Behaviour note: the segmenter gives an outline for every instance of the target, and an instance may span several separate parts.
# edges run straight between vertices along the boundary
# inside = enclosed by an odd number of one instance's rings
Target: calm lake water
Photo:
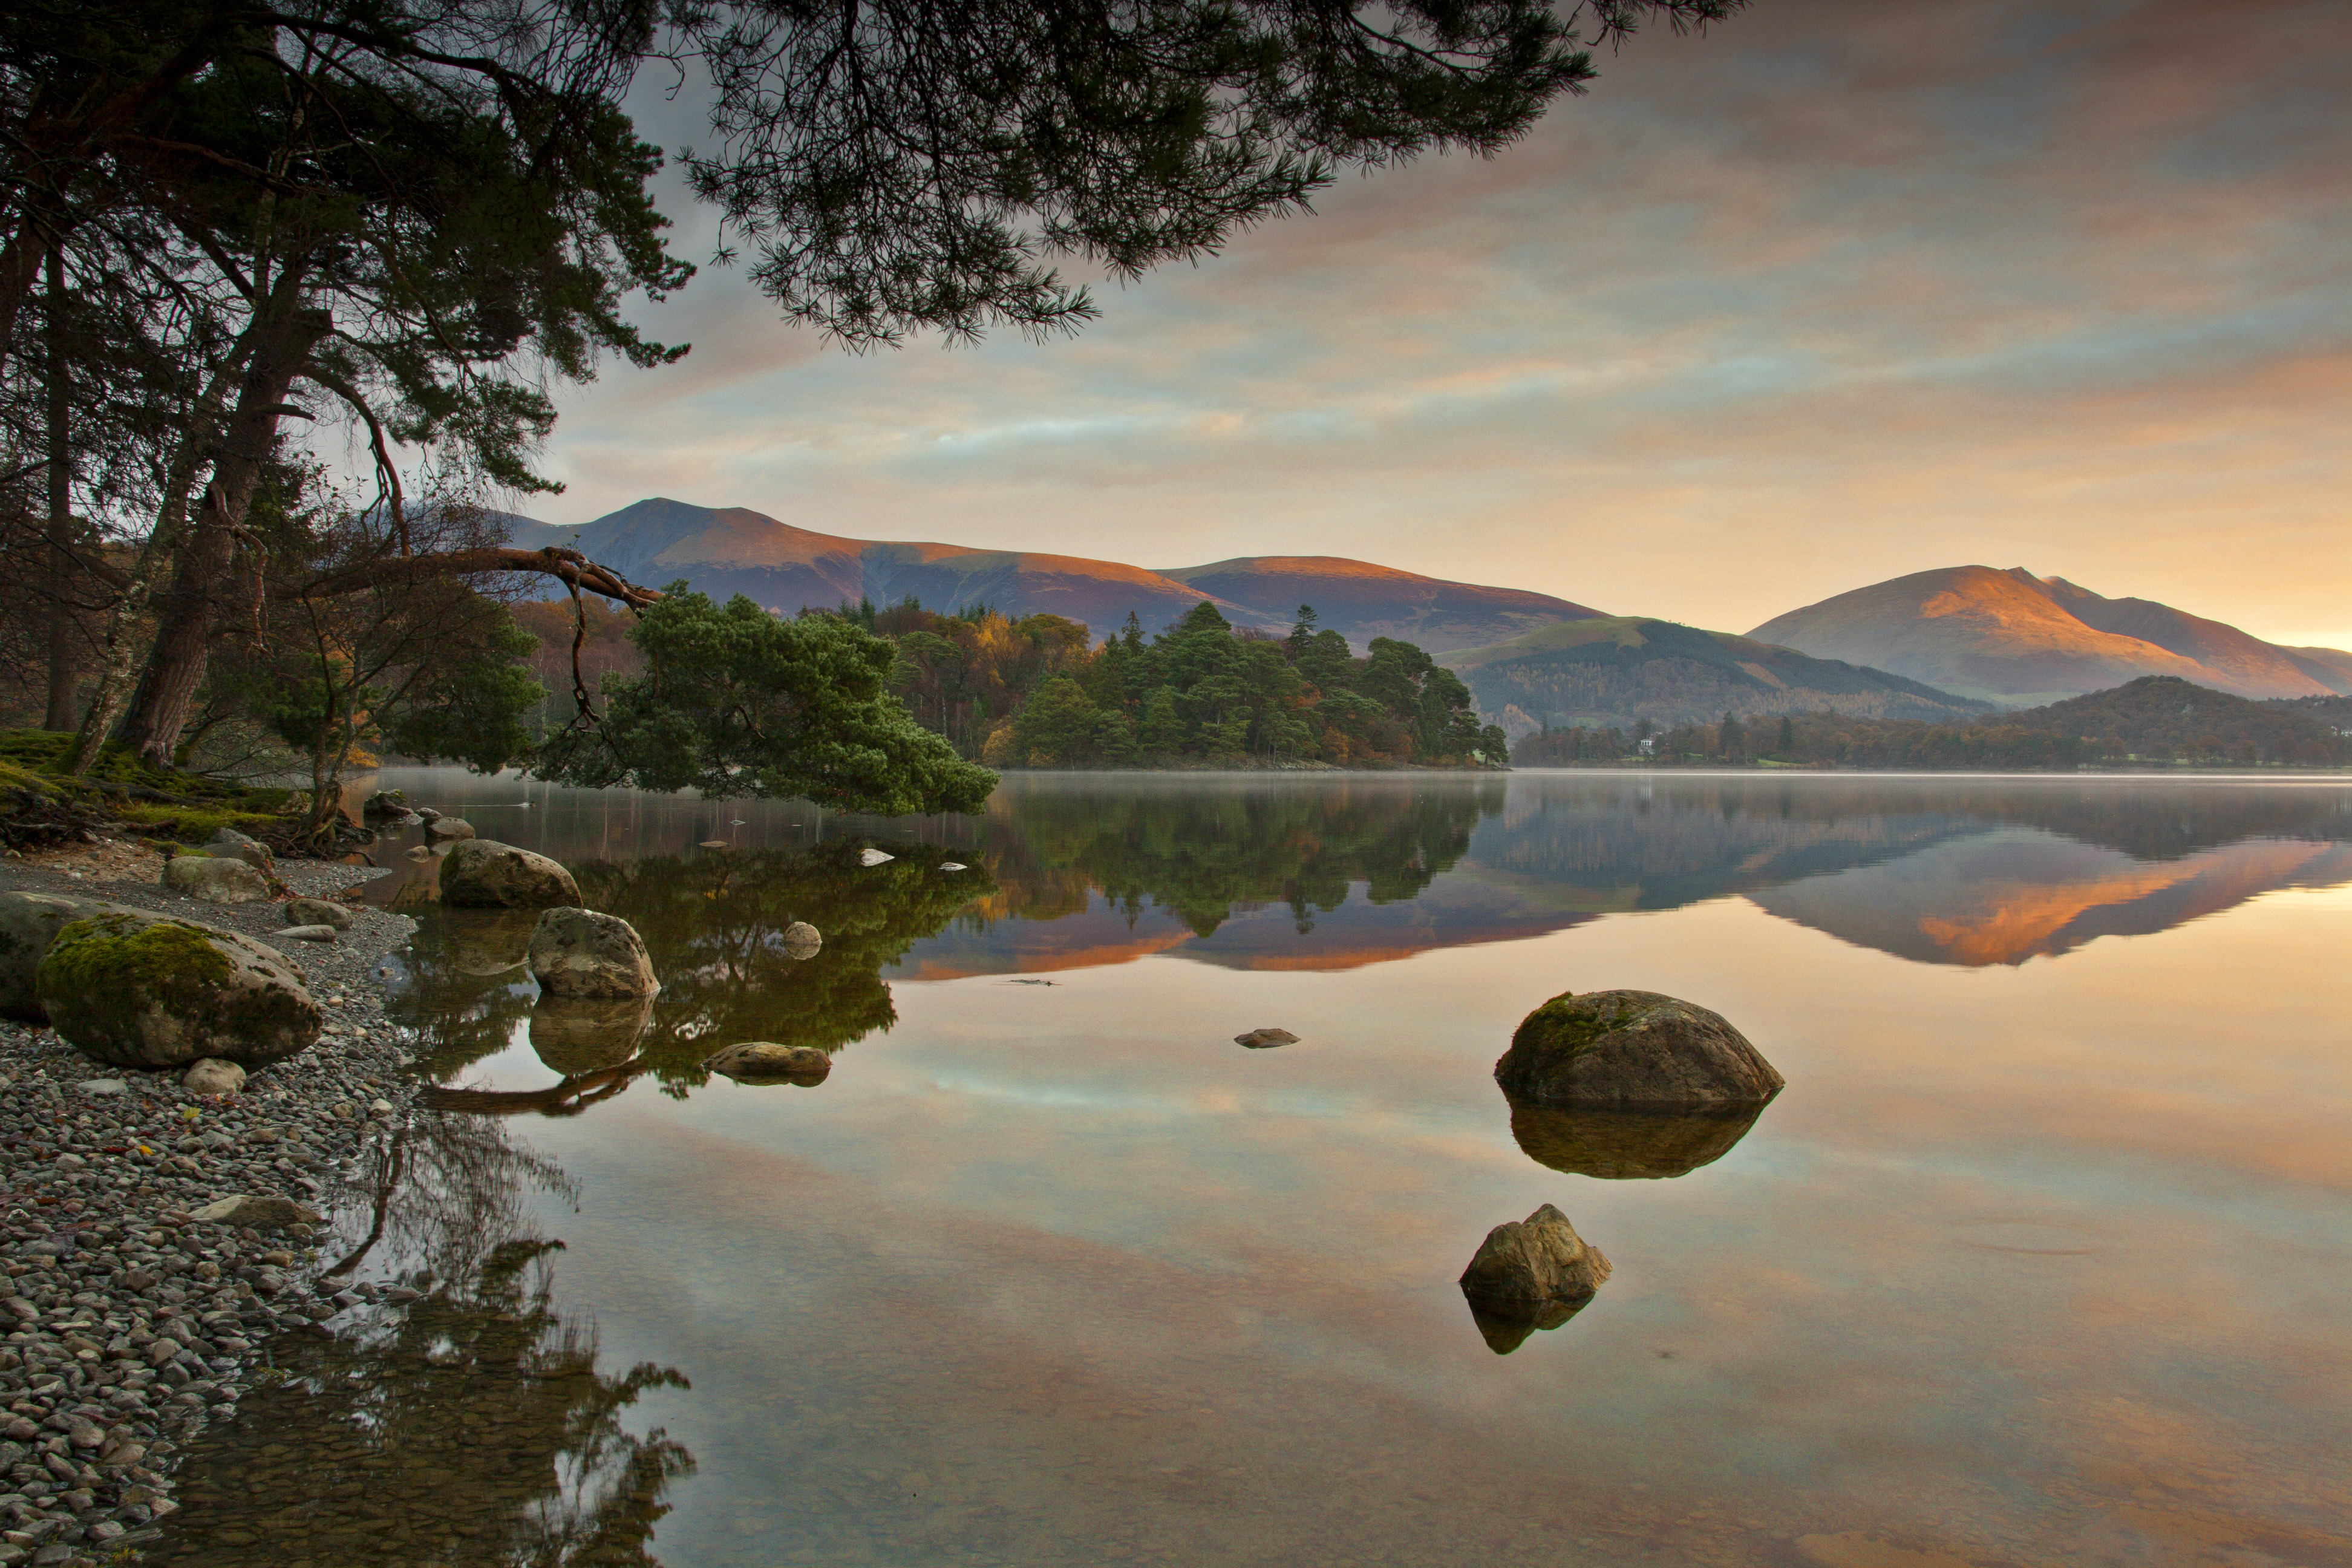
[[[438,909],[433,871],[392,841],[370,895],[425,922],[385,983],[440,1105],[342,1199],[354,1278],[421,1294],[361,1309],[340,1339],[281,1350],[286,1385],[250,1397],[191,1461],[193,1506],[157,1555],[194,1563],[1165,1564],[2347,1564],[2352,1546],[2352,782],[1518,773],[1501,778],[1011,776],[982,817],[877,823],[790,805],[569,792],[436,770],[375,780],[573,867],[589,902],[636,924],[666,983],[648,1019],[536,1013],[517,919]],[[1753,1126],[1654,1131],[1513,1113],[1489,1075],[1519,1017],[1562,990],[1654,988],[1726,1013],[1790,1080]],[[1592,1303],[1551,1331],[1489,1336],[1454,1283],[1489,1227],[1553,1203],[1616,1267]],[[721,1045],[760,1037],[835,1051],[821,1087],[740,1087],[696,1065]],[[779,943],[795,918],[826,937],[805,963]],[[1234,1035],[1286,1027],[1298,1044],[1249,1051]]]

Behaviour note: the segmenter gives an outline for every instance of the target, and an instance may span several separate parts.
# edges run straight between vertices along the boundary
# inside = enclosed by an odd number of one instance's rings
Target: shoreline
[[[294,961],[327,1019],[317,1045],[295,1057],[252,1070],[240,1094],[200,1100],[181,1088],[176,1073],[122,1070],[87,1058],[44,1026],[0,1019],[0,1250],[9,1279],[0,1289],[0,1567],[70,1568],[156,1539],[158,1522],[175,1511],[172,1478],[189,1443],[266,1374],[271,1339],[285,1333],[331,1333],[329,1323],[374,1293],[322,1281],[335,1218],[328,1201],[341,1171],[407,1114],[412,1090],[399,1034],[383,1019],[379,967],[415,929],[408,918],[353,901],[354,928],[331,945],[268,939],[285,929],[279,901],[223,906],[188,900],[159,886],[163,856],[139,842],[102,837],[98,844],[0,858],[0,890],[70,893],[183,916],[262,940]],[[322,1214],[320,1226],[267,1232],[194,1221],[193,1213],[216,1198],[242,1194],[287,1196]],[[329,897],[386,870],[289,858],[278,870],[298,896]]]

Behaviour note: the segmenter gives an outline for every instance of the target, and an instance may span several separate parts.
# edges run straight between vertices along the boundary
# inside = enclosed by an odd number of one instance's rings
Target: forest
[[[2352,762],[2352,738],[2337,729],[2324,701],[2258,701],[2203,688],[2174,677],[2145,677],[2115,689],[1963,725],[1861,718],[1828,711],[1770,716],[1744,721],[1728,712],[1717,723],[1657,729],[1643,721],[1629,732],[1613,728],[1551,728],[1523,737],[1510,753],[1515,766],[1569,766],[1638,763],[1654,766],[1759,765],[1943,770],[2072,768],[2140,764],[2338,766]]]

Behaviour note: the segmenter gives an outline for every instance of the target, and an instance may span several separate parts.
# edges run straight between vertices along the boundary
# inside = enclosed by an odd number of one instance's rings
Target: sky
[[[2352,5],[2331,0],[1764,0],[1699,38],[1645,31],[1499,157],[1444,157],[1333,186],[1305,216],[1242,235],[1217,258],[1097,289],[1104,316],[1074,340],[845,354],[783,323],[737,272],[712,268],[639,321],[656,337],[696,345],[684,362],[566,391],[543,467],[568,488],[520,509],[554,522],[583,522],[650,494],[758,510],[826,533],[1059,552],[1169,568],[1245,554],[1335,554],[1731,631],[1866,584],[1938,566],[2020,567],[2227,621],[2274,642],[2352,647]],[[677,199],[680,254],[707,258],[709,223]],[[672,146],[693,129],[648,93],[641,124]]]

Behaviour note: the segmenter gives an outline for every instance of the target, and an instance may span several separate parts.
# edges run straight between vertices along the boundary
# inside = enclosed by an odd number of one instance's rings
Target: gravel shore
[[[0,1297],[0,1564],[51,1567],[125,1559],[173,1509],[171,1474],[184,1444],[269,1373],[268,1340],[285,1331],[315,1332],[376,1293],[324,1280],[326,1229],[260,1230],[194,1221],[193,1214],[218,1197],[279,1194],[324,1210],[337,1173],[407,1114],[406,1051],[380,1010],[382,963],[414,930],[407,918],[354,904],[355,926],[331,945],[285,940],[282,905],[194,903],[160,887],[161,856],[136,843],[104,843],[53,857],[0,858],[0,890],[66,891],[179,915],[268,941],[295,961],[328,1020],[316,1047],[251,1073],[243,1094],[201,1100],[182,1089],[176,1074],[126,1072],[87,1058],[45,1028],[0,1020],[0,1244],[7,1277]],[[331,898],[380,871],[322,862],[285,861],[278,871],[298,895]]]

